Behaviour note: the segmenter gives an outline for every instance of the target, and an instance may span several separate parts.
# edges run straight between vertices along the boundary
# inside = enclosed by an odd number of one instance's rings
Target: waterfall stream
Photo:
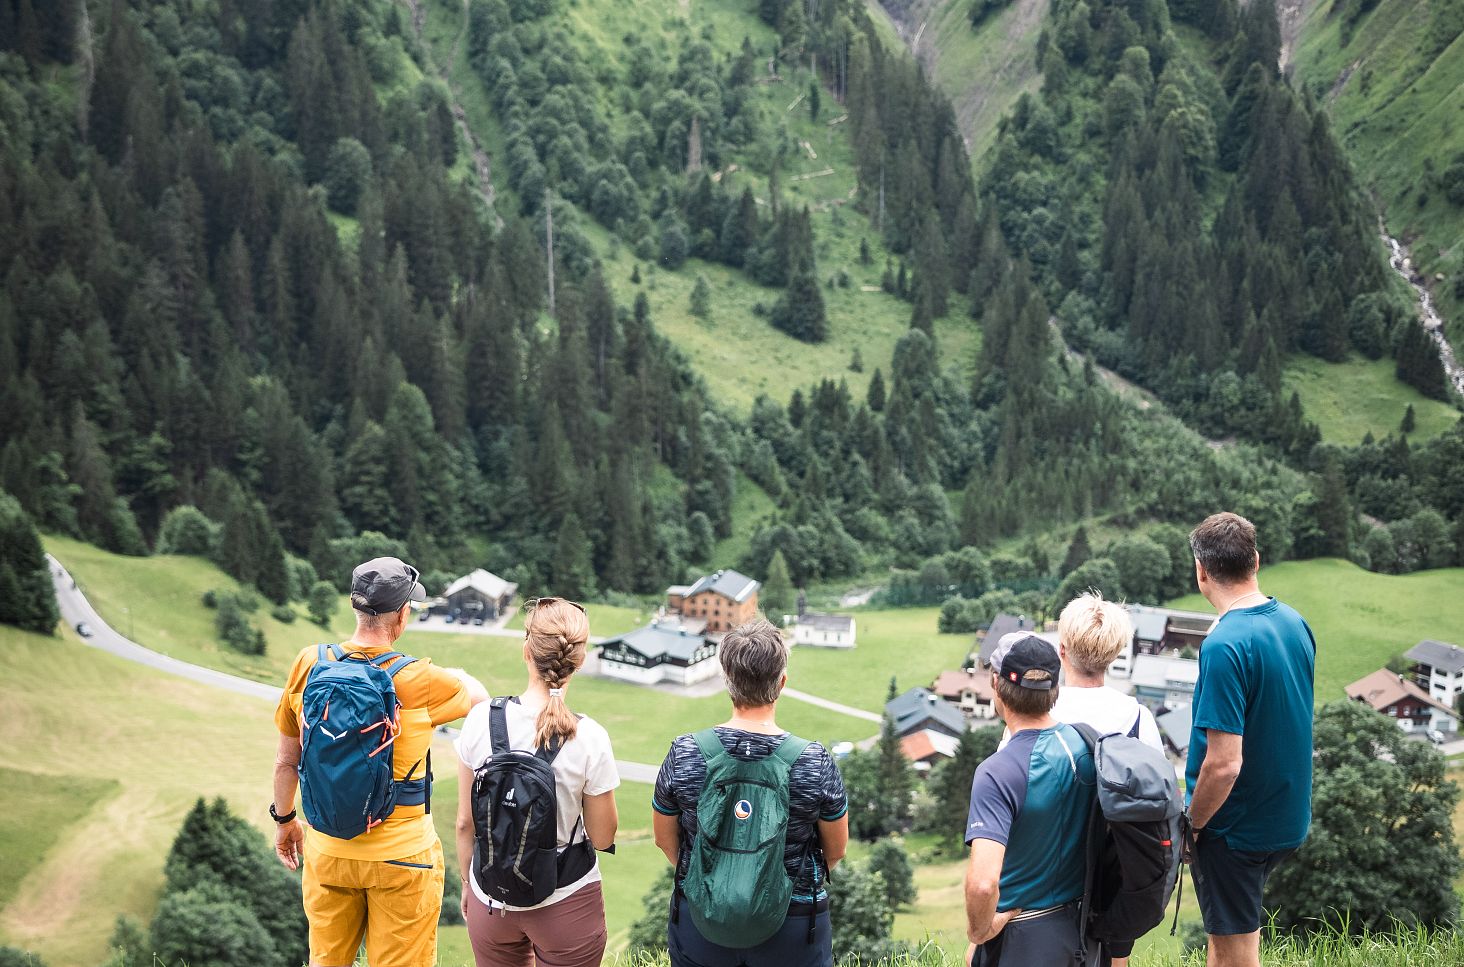
[[[1382,237],[1390,249],[1389,265],[1416,291],[1419,308],[1419,321],[1435,344],[1448,381],[1456,393],[1464,394],[1464,372],[1445,334],[1443,322],[1435,306],[1432,295],[1420,278],[1415,275],[1408,250],[1395,238],[1383,232]]]

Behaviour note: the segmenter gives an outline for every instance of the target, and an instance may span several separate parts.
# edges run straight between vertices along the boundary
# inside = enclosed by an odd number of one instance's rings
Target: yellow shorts
[[[354,963],[364,938],[370,967],[432,967],[436,961],[437,931],[444,884],[444,858],[440,841],[424,852],[395,860],[381,861],[337,858],[311,850],[307,836],[303,880],[303,903],[309,923],[311,964],[317,967],[345,967]]]

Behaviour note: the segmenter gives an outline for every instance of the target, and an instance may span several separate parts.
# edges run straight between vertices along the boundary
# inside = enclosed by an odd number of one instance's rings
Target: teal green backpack
[[[784,867],[784,848],[789,818],[789,771],[810,742],[789,735],[769,757],[744,762],[727,753],[713,729],[706,729],[693,736],[707,764],[707,777],[697,806],[698,828],[681,888],[699,933],[710,942],[729,948],[748,948],[760,944],[777,932],[788,916],[793,884]]]

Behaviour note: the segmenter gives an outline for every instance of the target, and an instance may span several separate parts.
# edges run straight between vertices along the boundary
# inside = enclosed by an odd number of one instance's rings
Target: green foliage
[[[311,621],[328,629],[339,608],[339,597],[335,586],[326,581],[319,581],[310,587],[307,599],[307,606]]]
[[[112,935],[108,942],[109,956],[102,967],[153,967],[154,961],[153,950],[147,933],[142,924],[132,917],[124,914],[117,917]]]
[[[710,315],[710,287],[704,274],[698,274],[690,298],[689,310],[692,315],[704,319]]]
[[[933,805],[918,824],[919,831],[937,834],[942,851],[957,857],[964,852],[964,836],[972,783],[977,767],[998,748],[1002,732],[999,726],[982,727],[963,732],[954,756],[937,764],[930,774],[927,785]]]
[[[1328,928],[1356,935],[1393,926],[1439,928],[1457,920],[1459,904],[1451,883],[1462,867],[1450,817],[1460,794],[1456,784],[1444,778],[1444,758],[1427,744],[1410,741],[1393,721],[1357,702],[1338,701],[1317,710],[1314,740],[1317,756],[1314,773],[1313,820],[1308,840],[1267,884],[1267,907],[1276,909],[1278,928],[1305,933]]]
[[[156,551],[161,554],[178,554],[207,557],[214,555],[221,528],[192,505],[184,504],[171,509],[163,519],[156,543]]]
[[[1114,560],[1108,557],[1096,557],[1089,560],[1064,577],[1053,598],[1053,610],[1058,610],[1076,596],[1090,589],[1096,590],[1109,600],[1121,600],[1124,579]]]
[[[219,640],[236,651],[248,655],[264,655],[266,646],[266,641],[263,631],[254,626],[248,615],[258,606],[249,596],[217,589],[210,592],[216,609],[214,618],[216,634]]]
[[[673,868],[665,865],[653,884],[642,899],[644,914],[634,922],[630,929],[626,955],[631,958],[665,953],[667,946],[667,932],[669,911],[674,885]]]
[[[887,889],[882,877],[867,865],[846,861],[837,871],[837,878],[830,885],[830,916],[833,927],[833,953],[836,961],[851,957],[870,964],[891,953],[890,936],[895,914],[887,899]]]
[[[0,967],[45,967],[45,962],[36,954],[10,946],[0,946]]]
[[[371,157],[365,146],[352,137],[344,137],[337,140],[327,156],[324,181],[330,208],[345,215],[356,215],[358,201],[371,175],[372,167]]]
[[[913,770],[901,749],[899,736],[895,732],[892,720],[886,715],[877,746],[870,750],[853,752],[840,763],[849,802],[850,832],[855,838],[871,842],[889,834],[901,831],[908,825],[911,813],[911,799],[915,779]]]
[[[892,910],[914,903],[917,893],[914,881],[914,872],[908,855],[901,844],[896,839],[884,839],[875,844],[870,851],[867,861],[868,869],[883,881],[888,906]]]
[[[782,615],[792,613],[794,602],[794,588],[789,573],[787,564],[781,549],[777,549],[770,560],[760,593],[760,602],[764,611],[776,621],[781,621]]]
[[[230,812],[222,798],[207,804],[201,797],[186,817],[165,863],[166,887],[151,929],[151,943],[160,960],[218,967],[243,967],[248,964],[293,967],[306,959],[308,929],[301,904],[299,881],[278,865],[260,834]]]
[[[60,618],[50,572],[39,537],[32,522],[19,503],[10,495],[0,491],[0,622],[43,634],[51,634]]]

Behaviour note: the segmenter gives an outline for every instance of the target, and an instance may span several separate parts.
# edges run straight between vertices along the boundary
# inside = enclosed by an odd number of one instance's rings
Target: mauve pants
[[[607,944],[607,932],[601,882],[594,882],[583,887],[564,900],[548,906],[525,911],[492,911],[467,887],[467,927],[477,967],[530,967],[537,962],[540,967],[599,967]]]

